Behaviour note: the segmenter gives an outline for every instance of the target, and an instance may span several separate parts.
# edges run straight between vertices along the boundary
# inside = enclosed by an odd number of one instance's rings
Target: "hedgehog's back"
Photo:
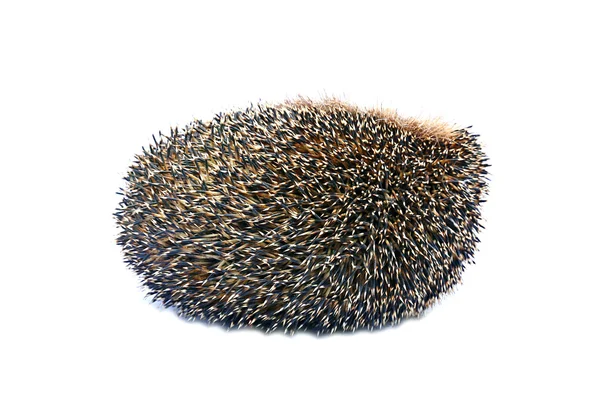
[[[208,124],[196,122],[182,130],[175,130],[139,156],[128,175],[124,197],[116,216],[122,230],[118,241],[123,246],[127,262],[142,276],[151,296],[169,306],[175,306],[183,316],[220,322],[228,326],[252,325],[269,330],[280,328],[287,330],[310,329],[319,332],[377,327],[398,322],[403,317],[417,314],[459,281],[464,262],[472,256],[479,227],[479,203],[485,188],[485,159],[474,137],[465,131],[453,131],[441,124],[403,120],[389,112],[361,110],[336,101],[317,103],[300,100],[276,106],[260,106],[220,115]]]

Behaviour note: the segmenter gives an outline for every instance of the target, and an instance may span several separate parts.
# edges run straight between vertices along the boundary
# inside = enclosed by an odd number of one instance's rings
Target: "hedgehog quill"
[[[404,118],[389,110],[364,109],[333,99],[314,101],[301,98],[277,104],[261,104],[216,115],[210,122],[197,121],[160,136],[137,157],[130,168],[115,217],[120,230],[117,238],[127,264],[139,275],[151,299],[173,308],[183,317],[219,323],[227,327],[249,326],[271,331],[291,332],[305,330],[320,333],[380,328],[416,316],[459,283],[466,264],[473,259],[482,225],[480,207],[488,191],[487,160],[476,135],[441,122]]]

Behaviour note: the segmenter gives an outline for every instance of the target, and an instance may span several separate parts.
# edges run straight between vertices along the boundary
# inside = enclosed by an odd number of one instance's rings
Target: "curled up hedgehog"
[[[150,296],[168,307],[174,307],[182,317],[220,323],[228,327],[251,326],[266,330],[329,332],[379,328],[419,314],[459,282],[466,263],[472,259],[481,227],[480,207],[487,190],[487,160],[475,135],[440,122],[403,118],[391,111],[376,109],[365,110],[337,100],[312,101],[300,98],[275,105],[259,105],[218,115],[210,122],[195,121],[158,139],[135,160],[128,173],[122,200],[115,214],[120,230],[117,241],[122,247],[126,262],[140,277]]]

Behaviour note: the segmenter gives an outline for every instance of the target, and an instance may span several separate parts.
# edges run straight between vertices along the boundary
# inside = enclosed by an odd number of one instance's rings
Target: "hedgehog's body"
[[[220,322],[228,326],[251,325],[269,330],[280,328],[289,331],[305,329],[321,332],[380,327],[417,314],[458,282],[466,261],[473,255],[479,229],[479,205],[486,188],[485,158],[474,136],[463,130],[453,131],[444,124],[404,120],[390,112],[364,111],[337,101],[314,102],[299,100],[276,106],[262,106],[217,116],[209,123],[194,122],[183,130],[175,130],[137,158],[128,175],[124,197],[116,216],[122,229],[118,241],[123,246],[127,262],[140,274],[151,295],[166,305],[176,307],[182,316]]]

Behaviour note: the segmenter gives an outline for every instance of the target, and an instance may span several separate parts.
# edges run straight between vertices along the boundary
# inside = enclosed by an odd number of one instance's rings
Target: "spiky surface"
[[[253,326],[268,330],[329,332],[382,327],[416,315],[459,282],[465,263],[473,257],[481,224],[479,207],[487,188],[486,161],[476,137],[465,130],[454,130],[443,123],[404,119],[389,111],[360,109],[333,99],[317,102],[301,99],[277,105],[260,105],[216,116],[210,123],[196,121],[161,138],[137,157],[129,171],[123,197],[115,216],[121,229],[118,239],[128,264],[141,276],[150,296],[166,305],[176,307],[181,316],[234,326]]]

